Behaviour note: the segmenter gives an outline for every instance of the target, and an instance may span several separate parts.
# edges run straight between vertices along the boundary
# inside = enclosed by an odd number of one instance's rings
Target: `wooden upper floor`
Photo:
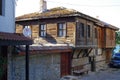
[[[75,47],[88,48],[92,48],[96,47],[103,48],[111,48],[115,46],[115,31],[119,29],[111,25],[107,24],[107,25],[103,22],[97,19],[93,18],[89,16],[74,10],[70,10],[65,8],[53,8],[55,9],[51,9],[46,12],[42,13],[34,13],[21,16],[16,18],[16,32],[19,33],[23,33],[23,29],[26,27],[30,28],[32,32],[32,34],[28,37],[30,37],[35,40],[33,41],[38,44],[45,44],[49,43],[56,44],[67,44]]]

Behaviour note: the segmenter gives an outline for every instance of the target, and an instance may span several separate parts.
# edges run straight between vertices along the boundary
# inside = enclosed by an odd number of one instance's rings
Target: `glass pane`
[[[63,24],[59,24],[59,29],[63,29]]]
[[[41,25],[41,30],[46,30],[46,25]]]
[[[46,30],[46,25],[42,25],[44,26],[44,30]]]
[[[44,36],[46,36],[46,32],[44,30]]]
[[[63,36],[66,36],[66,30],[63,31]]]
[[[42,30],[41,32],[41,36],[44,36],[44,32]]]
[[[63,32],[60,30],[59,32],[59,36],[63,36]]]
[[[90,25],[88,25],[88,37],[90,37]]]
[[[41,26],[41,30],[44,30],[44,26],[42,24]]]
[[[66,29],[66,25],[64,23],[63,25],[63,29]]]

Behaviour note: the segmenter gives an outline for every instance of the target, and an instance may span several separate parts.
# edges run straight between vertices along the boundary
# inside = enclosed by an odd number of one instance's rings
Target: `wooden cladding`
[[[115,31],[113,29],[107,28],[97,27],[97,31],[98,43],[98,47],[101,48],[111,48],[115,46]]]
[[[49,23],[45,24],[45,23],[43,24],[29,25],[31,29],[32,32],[31,37],[33,39],[39,39],[40,42],[45,43],[43,42],[47,43],[45,42],[60,43],[70,43],[74,44],[75,38],[74,40],[75,34],[75,23],[73,22],[62,22],[62,23],[60,22],[58,23]],[[18,33],[22,33],[24,26],[18,25],[16,25],[16,32]]]
[[[104,47],[110,47],[108,48],[113,47],[115,46],[115,31],[109,28],[106,28],[106,46]]]
[[[83,19],[78,19],[78,22],[76,24],[76,29],[77,27],[76,32],[76,45],[80,47],[84,47],[82,46],[87,47],[88,47],[89,44],[89,47],[93,47],[95,45],[93,40],[95,32],[94,29],[95,31],[94,27],[93,22],[88,21]]]
[[[23,27],[25,24],[29,26],[30,26],[32,33],[31,35],[32,39],[37,39],[37,42],[40,43],[48,43],[46,42],[55,43],[67,43],[72,44],[76,47],[90,47],[88,48],[95,47],[101,48],[108,47],[114,47],[115,45],[115,30],[108,27],[101,27],[100,25],[96,25],[94,22],[86,20],[86,19],[79,18],[75,18],[71,17],[72,18],[65,18],[55,19],[49,20],[51,19],[40,20],[40,22],[35,21],[17,22],[17,23],[22,25],[17,25],[16,23],[16,32],[18,33],[22,33],[24,27]]]

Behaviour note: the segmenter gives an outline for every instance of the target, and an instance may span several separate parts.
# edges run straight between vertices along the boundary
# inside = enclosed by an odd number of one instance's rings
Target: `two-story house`
[[[95,71],[95,67],[99,69],[101,65],[106,63],[109,60],[112,49],[115,45],[115,31],[119,29],[118,28],[87,15],[72,9],[68,9],[63,7],[59,7],[50,9],[46,9],[46,2],[41,2],[44,3],[43,8],[41,8],[41,12],[37,12],[23,15],[16,18],[16,32],[19,33],[23,33],[24,28],[32,29],[31,30],[32,34],[28,36],[34,40],[34,45],[30,46],[30,54],[31,52],[30,61],[31,59],[30,66],[30,78],[33,79],[48,79],[52,80],[54,79],[58,79],[62,76],[67,75],[72,73],[72,69],[76,67],[80,67]],[[24,48],[22,47],[19,49],[23,49],[17,54],[22,56],[20,58],[19,55],[16,59],[16,62],[23,63],[23,59],[24,53]],[[22,70],[22,64],[19,65],[19,70]],[[33,76],[32,72],[33,73],[35,74]],[[94,64],[96,63],[97,65]]]
[[[12,76],[11,71],[12,73],[11,66],[12,68],[11,63],[12,57],[13,53],[12,53],[14,50],[14,46],[22,45],[26,45],[27,47],[26,46],[26,51],[28,54],[28,49],[29,45],[33,44],[32,43],[32,40],[21,35],[15,33],[15,0],[0,0],[0,80],[12,80],[13,75],[12,77],[11,74]]]

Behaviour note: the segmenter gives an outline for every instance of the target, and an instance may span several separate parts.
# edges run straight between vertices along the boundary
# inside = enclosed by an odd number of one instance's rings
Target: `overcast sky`
[[[65,7],[70,9],[74,9],[78,11],[93,17],[99,16],[99,19],[106,22],[111,24],[115,26],[120,28],[120,0],[46,0],[47,2],[47,7],[48,9],[56,7]],[[39,2],[41,1],[39,0],[19,0],[17,1],[16,10],[16,16],[19,16],[25,14],[39,11],[40,6]]]

